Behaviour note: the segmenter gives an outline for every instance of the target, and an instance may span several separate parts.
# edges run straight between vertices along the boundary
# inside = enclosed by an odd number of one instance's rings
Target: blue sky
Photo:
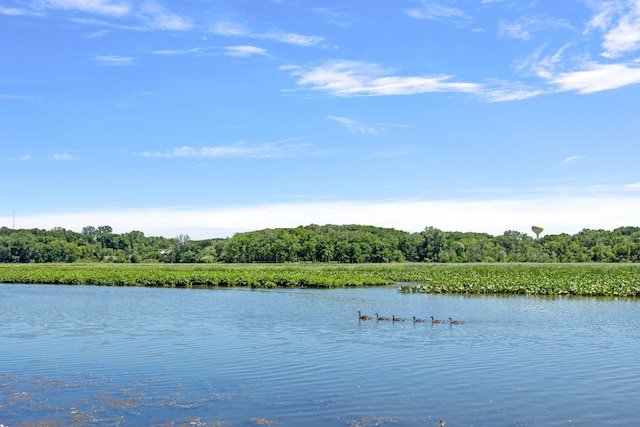
[[[533,235],[529,227],[540,223],[547,233],[575,233],[582,229],[640,225],[640,0],[503,1],[499,0],[351,0],[347,2],[300,0],[144,0],[0,0],[0,226],[81,229],[85,226],[111,225],[116,232],[138,231],[169,237],[186,234],[195,239],[227,236],[247,230],[315,224],[367,224],[418,232],[429,225],[448,231],[479,231],[496,235],[512,229]]]

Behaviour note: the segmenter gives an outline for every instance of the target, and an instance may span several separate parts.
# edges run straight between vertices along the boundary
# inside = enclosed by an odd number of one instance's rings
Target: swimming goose
[[[434,317],[433,316],[429,316],[431,317],[431,322],[434,323],[444,323],[444,320],[438,319],[434,319]]]
[[[376,314],[375,312],[376,316],[376,320],[381,321],[387,321],[390,319],[387,317],[380,317],[377,312]]]
[[[422,319],[416,318],[414,315],[413,318],[413,322],[416,323],[420,323],[425,321]]]
[[[453,320],[451,317],[449,318],[450,324],[463,324],[463,321],[457,320]]]
[[[405,320],[404,318],[394,317],[396,316],[392,315],[392,320],[395,321],[404,322]]]
[[[364,315],[361,314],[361,311],[358,311],[359,319],[360,320],[370,320],[371,318],[370,316]]]

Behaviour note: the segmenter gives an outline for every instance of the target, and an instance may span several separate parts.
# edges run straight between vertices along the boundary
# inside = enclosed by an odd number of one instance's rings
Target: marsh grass
[[[400,284],[398,291],[408,293],[416,292],[435,293],[565,295],[639,297],[640,293],[640,264],[606,264],[596,263],[574,264],[532,264],[528,263],[484,264],[436,264],[414,263],[384,264],[107,264],[101,263],[75,264],[0,264],[0,283],[162,287],[181,288],[247,287],[258,288],[293,287],[324,288],[378,286]]]

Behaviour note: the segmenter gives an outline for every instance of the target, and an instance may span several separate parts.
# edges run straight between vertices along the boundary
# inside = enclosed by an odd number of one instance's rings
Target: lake
[[[401,294],[393,287],[325,290],[299,289],[254,290],[242,288],[212,290],[1,284],[0,289],[0,424],[10,427],[63,425],[118,426],[438,426],[440,418],[452,426],[638,426],[640,394],[640,300],[626,299],[559,298]],[[357,311],[372,316],[402,316],[406,322],[359,320]],[[431,324],[430,317],[464,319],[463,325]],[[413,323],[413,315],[429,321]]]

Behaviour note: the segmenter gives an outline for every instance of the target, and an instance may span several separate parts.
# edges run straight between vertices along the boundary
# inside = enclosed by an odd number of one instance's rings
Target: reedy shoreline
[[[517,263],[449,264],[404,263],[392,264],[144,264],[74,263],[70,264],[0,264],[0,283],[162,287],[181,288],[249,287],[254,288],[298,287],[326,288],[399,285],[398,290],[405,293],[422,292],[433,293],[478,294],[566,295],[593,296],[640,297],[640,264],[603,264],[599,263],[543,264]]]

